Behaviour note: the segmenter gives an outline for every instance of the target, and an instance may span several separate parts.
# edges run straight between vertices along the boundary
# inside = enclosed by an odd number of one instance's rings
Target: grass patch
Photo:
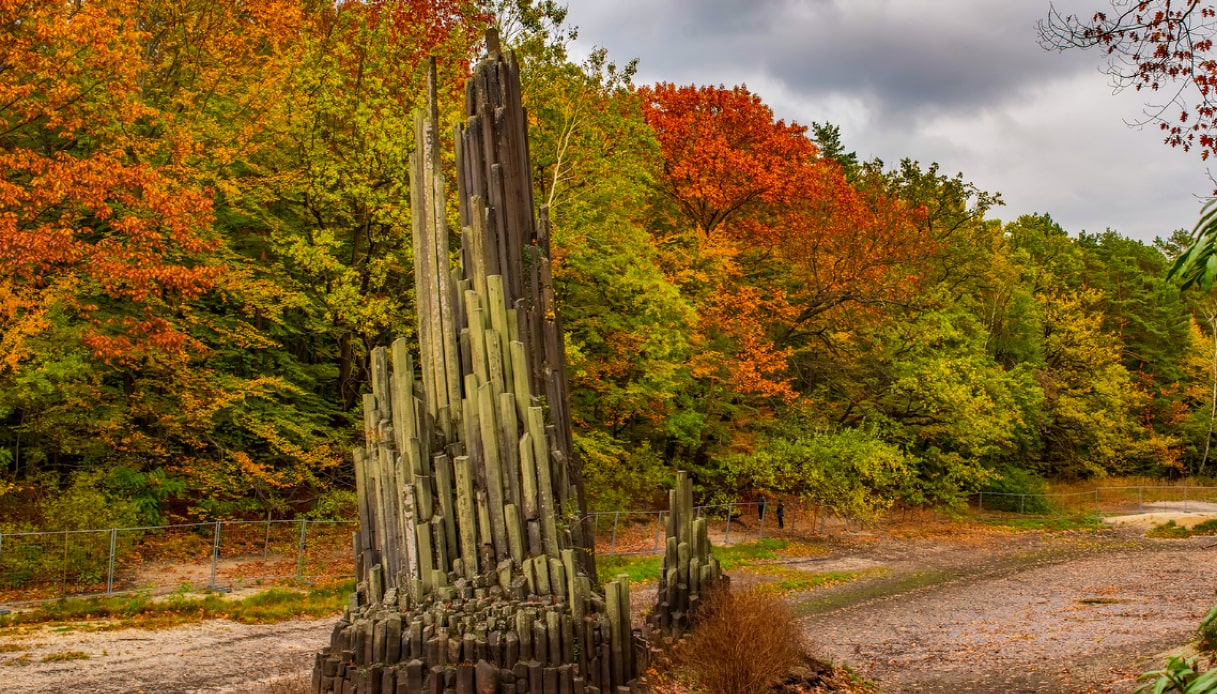
[[[961,572],[938,570],[926,570],[914,572],[860,587],[859,589],[803,600],[796,608],[800,616],[833,611],[833,610],[877,598],[900,594],[928,586],[946,582],[960,576]]]
[[[39,646],[41,644],[24,644],[16,642],[10,643],[0,643],[0,654],[5,653],[11,653],[25,651]]]
[[[244,598],[227,598],[214,594],[197,597],[176,593],[160,600],[146,594],[105,598],[67,599],[43,604],[31,611],[0,616],[0,628],[32,624],[52,624],[98,620],[110,620],[120,627],[132,626],[150,628],[171,626],[210,619],[224,618],[247,624],[280,622],[299,617],[323,617],[339,613],[346,604],[349,593],[353,590],[353,580],[305,591],[276,588]]]
[[[784,558],[821,556],[829,554],[829,550],[817,544],[770,538],[748,543],[712,548],[712,553],[726,571],[750,566],[754,564]],[[662,571],[663,555],[612,555],[597,557],[597,570],[601,583],[611,580],[622,574],[627,575],[632,584],[659,580]]]
[[[81,651],[67,651],[48,654],[41,659],[43,663],[72,661],[79,660],[86,660],[90,658],[89,654]]]
[[[749,543],[742,543],[724,547],[715,547],[712,552],[726,570],[750,565],[757,562],[771,561],[784,558],[822,556],[829,554],[829,550],[820,545],[804,542],[794,542],[781,539],[768,538]]]
[[[1007,528],[1019,531],[1098,531],[1104,527],[1102,519],[1099,515],[1092,513],[1084,513],[1065,516],[1042,518],[987,518],[978,520],[985,525]]]
[[[663,557],[659,555],[630,556],[622,555],[596,557],[597,572],[602,583],[615,579],[619,575],[623,574],[627,575],[631,583],[642,583],[658,580],[662,570]]]
[[[1186,528],[1177,525],[1175,520],[1170,520],[1165,523],[1156,526],[1146,533],[1146,537],[1162,539],[1175,539],[1186,538],[1190,536],[1190,531]]]
[[[1217,535],[1217,519],[1209,519],[1189,528],[1177,525],[1175,520],[1169,520],[1165,523],[1155,527],[1146,533],[1147,537],[1163,539],[1179,539],[1197,536],[1210,536]]]
[[[827,586],[849,582],[868,575],[875,575],[886,572],[888,569],[871,569],[860,571],[822,572],[813,572],[782,565],[760,565],[747,568],[748,573],[769,577],[775,580],[765,582],[757,586],[757,590],[768,593],[784,594],[793,592],[808,591]]]

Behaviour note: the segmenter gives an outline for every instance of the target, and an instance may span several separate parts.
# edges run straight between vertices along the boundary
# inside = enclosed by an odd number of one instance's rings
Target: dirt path
[[[1145,660],[1191,639],[1197,623],[1215,600],[1217,552],[1212,538],[1152,541],[1122,532],[1042,534],[950,530],[913,536],[852,536],[835,541],[831,556],[787,562],[810,571],[861,571],[869,578],[792,597],[805,615],[806,631],[822,657],[848,664],[883,685],[885,692],[1018,693],[1130,692],[1135,675],[1158,662]],[[6,691],[53,692],[59,691],[177,693],[260,692],[294,694],[306,691],[303,675],[311,665],[311,654],[326,644],[333,620],[323,618],[256,627],[220,621],[160,630],[0,630],[0,679]],[[635,603],[645,603],[652,594],[639,589]]]
[[[806,630],[822,657],[848,664],[889,692],[1020,693],[1130,692],[1137,674],[1158,664],[1157,655],[1192,639],[1197,624],[1214,602],[1213,588],[1217,585],[1217,549],[1207,549],[1213,538],[1152,542],[1111,531],[1095,535],[1021,535],[902,541],[882,539],[848,557],[804,563],[832,568],[835,561],[866,562],[890,569],[883,577],[805,596]]]
[[[144,692],[150,694],[268,692],[301,693],[307,690],[292,686],[302,681],[300,673],[311,668],[313,653],[327,645],[333,619],[296,620],[273,625],[244,625],[223,620],[159,630],[130,629],[57,631],[41,628],[0,637],[0,679],[4,691],[35,692],[84,692],[110,694]],[[89,657],[64,660],[65,654],[84,654]]]

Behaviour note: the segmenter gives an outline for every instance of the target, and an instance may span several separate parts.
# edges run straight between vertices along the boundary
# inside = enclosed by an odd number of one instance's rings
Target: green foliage
[[[1203,649],[1210,652],[1217,652],[1217,605],[1215,605],[1206,615],[1199,624],[1197,631],[1200,638],[1199,646]]]
[[[323,492],[319,498],[303,516],[309,520],[330,521],[346,521],[358,519],[358,498],[355,490],[345,489],[330,489]]]
[[[800,497],[809,502],[825,506],[842,515],[860,518],[870,518],[887,509],[911,483],[913,477],[912,460],[898,448],[881,440],[872,430],[845,429],[831,432],[787,432],[771,438],[754,454],[733,458],[728,464],[737,468],[742,476],[751,481],[751,486]]]
[[[75,475],[68,486],[61,492],[48,494],[39,505],[40,529],[50,531],[97,530],[139,526],[143,510],[138,502],[120,493],[108,492],[101,486],[107,481],[100,472],[84,472]]]
[[[1021,512],[1028,514],[1037,514],[1048,513],[1052,508],[1046,496],[1046,481],[1032,472],[1020,468],[1006,467],[997,472],[997,476],[990,480],[982,489],[985,510],[996,511]]]
[[[765,538],[755,542],[742,543],[714,548],[713,553],[725,569],[755,568],[782,558],[819,556],[829,553],[826,549],[817,544],[795,543],[781,539]],[[644,582],[658,580],[662,567],[662,556],[609,555],[597,557],[597,569],[601,582],[610,580],[621,574],[628,575],[631,582]],[[811,577],[810,581],[820,580]]]
[[[758,488],[793,494],[852,516],[871,517],[894,503],[958,507],[969,491],[1030,490],[1036,479],[1203,472],[1212,438],[1213,310],[1176,286],[1211,286],[1217,207],[1209,204],[1195,230],[1149,246],[1111,232],[1073,237],[1046,214],[986,220],[1002,199],[933,164],[860,162],[832,124],[787,125],[747,90],[672,90],[686,100],[660,114],[633,84],[636,62],[615,63],[601,48],[577,63],[565,6],[551,0],[497,0],[487,3],[292,3],[254,17],[192,0],[168,18],[155,2],[104,3],[118,26],[163,28],[156,51],[119,32],[101,41],[124,60],[85,49],[79,73],[0,74],[1,86],[35,101],[1,107],[3,182],[27,197],[5,198],[0,283],[0,516],[12,527],[153,524],[173,519],[305,514],[316,519],[352,517],[351,472],[341,456],[357,436],[370,348],[412,331],[414,305],[406,162],[414,149],[411,112],[423,102],[427,55],[436,55],[442,122],[460,121],[462,81],[483,24],[496,24],[520,61],[530,131],[534,197],[550,210],[556,296],[563,315],[576,441],[593,509],[651,507],[677,467],[694,470],[702,501],[727,500]],[[176,233],[147,247],[121,279],[98,274],[99,263],[52,263],[27,249],[25,226],[60,215],[79,258],[123,237],[114,220],[158,220]],[[36,197],[54,192],[18,165],[53,149],[81,167],[112,150],[99,210],[84,214],[85,200]],[[27,37],[41,28],[54,51],[81,47],[73,26],[27,2],[2,37]],[[42,88],[60,78],[64,88],[104,82],[35,119],[17,118],[22,108],[49,109],[57,91]],[[676,134],[713,132],[725,150],[699,159]],[[164,207],[149,206],[148,187],[131,174],[138,163],[166,194]],[[224,29],[213,34],[181,30],[204,12]],[[731,119],[696,98],[737,96]],[[752,151],[756,136],[781,145],[782,152]],[[160,278],[144,291],[129,291],[144,271]],[[724,161],[750,162],[753,171],[717,170]]]
[[[1148,693],[1157,694],[1168,692],[1178,692],[1182,694],[1211,694],[1217,691],[1217,668],[1201,672],[1198,668],[1199,655],[1188,658],[1180,656],[1170,656],[1164,668],[1144,673],[1137,679],[1140,683],[1134,694]],[[1217,647],[1217,606],[1213,606],[1199,624],[1196,632],[1199,637],[1198,647],[1212,654]]]
[[[1138,679],[1139,684],[1133,694],[1163,694],[1171,692],[1182,694],[1211,694],[1217,691],[1217,670],[1198,671],[1197,666],[1198,657],[1170,656],[1164,668],[1143,673]]]
[[[1189,529],[1177,525],[1173,519],[1166,522],[1156,526],[1146,533],[1147,537],[1170,539],[1176,539],[1190,537]]]
[[[666,490],[673,484],[674,473],[662,457],[645,442],[631,447],[622,442],[614,440],[604,432],[592,430],[587,432],[576,432],[574,442],[583,466],[583,478],[588,491],[589,510],[613,511],[661,506],[666,503]]]
[[[42,494],[28,520],[18,523],[0,523],[0,532],[18,533],[35,531],[48,534],[10,535],[4,539],[3,552],[0,556],[0,588],[19,588],[35,583],[62,582],[91,587],[105,581],[109,566],[109,535],[105,530],[140,526],[142,515],[141,505],[107,487],[107,478],[99,471],[77,473],[61,491],[49,474],[42,483]],[[133,549],[136,533],[122,533],[115,546],[116,562]]]
[[[105,480],[113,498],[127,501],[135,507],[137,524],[148,526],[162,525],[165,521],[164,512],[164,504],[171,497],[182,494],[188,489],[183,480],[169,476],[162,467],[145,472],[140,472],[126,466],[118,466],[109,472]]]
[[[1182,289],[1198,286],[1206,292],[1210,291],[1217,276],[1217,200],[1209,200],[1202,209],[1201,216],[1193,229],[1189,244],[1177,257],[1168,274],[1168,278],[1177,278],[1182,281]]]

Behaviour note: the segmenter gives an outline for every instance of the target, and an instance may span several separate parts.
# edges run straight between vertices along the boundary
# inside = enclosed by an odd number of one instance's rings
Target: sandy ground
[[[1208,502],[1191,502],[1173,501],[1171,502],[1157,502],[1143,505],[1146,513],[1109,517],[1104,520],[1114,526],[1122,526],[1137,530],[1145,531],[1173,520],[1179,527],[1190,528],[1202,522],[1217,518],[1217,504]]]
[[[830,556],[784,562],[809,571],[863,571],[864,579],[790,597],[804,616],[806,633],[821,657],[848,664],[881,684],[886,692],[1016,693],[1130,692],[1137,673],[1158,665],[1158,654],[1190,641],[1197,623],[1214,601],[1213,589],[1217,582],[1217,549],[1208,549],[1214,539],[1146,540],[1136,531],[1117,529],[1094,533],[1016,533],[946,529],[880,535],[852,534],[835,537]],[[161,630],[34,629],[0,631],[0,690],[30,692],[88,691],[101,693],[258,692],[293,694],[307,690],[303,683],[314,652],[326,644],[333,620],[325,618],[254,627],[220,620]],[[636,609],[653,599],[653,591],[635,590]],[[739,575],[741,584],[757,579]]]

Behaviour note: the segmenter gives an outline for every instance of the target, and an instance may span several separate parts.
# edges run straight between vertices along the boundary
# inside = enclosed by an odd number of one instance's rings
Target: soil
[[[1217,542],[1212,538],[1149,540],[1127,527],[1093,532],[1040,533],[924,526],[901,532],[841,534],[829,540],[830,555],[782,562],[811,572],[859,571],[858,580],[789,596],[803,615],[806,634],[819,658],[851,667],[887,692],[1016,693],[1131,692],[1137,673],[1159,666],[1165,652],[1193,640],[1196,625],[1213,603],[1217,580]],[[79,628],[0,630],[0,678],[8,691],[166,692],[304,692],[313,653],[326,644],[334,620],[321,618],[254,627],[220,620],[159,630]],[[653,601],[653,591],[634,590],[636,608]],[[733,579],[737,585],[766,579],[742,573]]]

